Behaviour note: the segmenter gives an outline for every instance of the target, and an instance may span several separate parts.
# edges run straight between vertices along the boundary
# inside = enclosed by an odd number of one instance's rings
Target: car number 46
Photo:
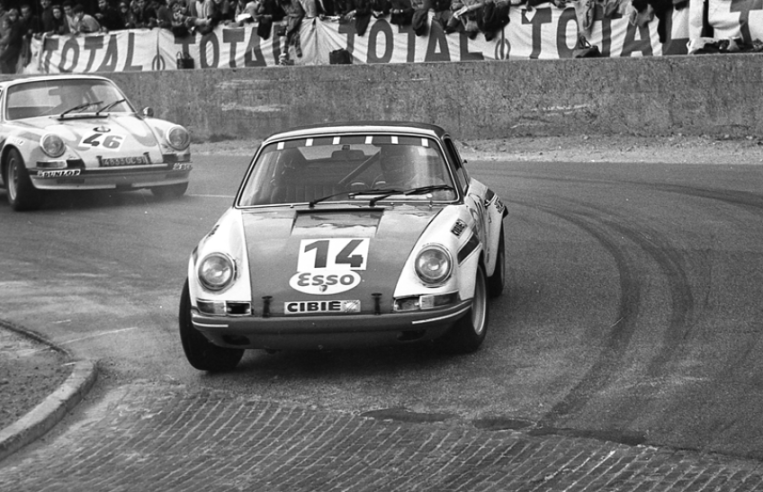
[[[124,136],[120,135],[99,133],[94,133],[88,136],[87,136],[81,141],[81,145],[86,146],[116,150],[121,146],[124,140]]]

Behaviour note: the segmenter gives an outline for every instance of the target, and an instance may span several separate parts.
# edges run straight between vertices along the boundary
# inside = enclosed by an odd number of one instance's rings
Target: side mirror
[[[145,117],[152,118],[154,117],[154,112],[153,108],[149,107],[145,107],[141,110],[141,114],[145,119]]]

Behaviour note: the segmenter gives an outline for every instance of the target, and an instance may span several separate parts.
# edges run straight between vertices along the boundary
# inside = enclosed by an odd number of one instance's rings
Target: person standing
[[[108,0],[98,0],[98,10],[94,15],[94,16],[101,26],[102,30],[109,31],[124,29],[124,24],[119,15],[118,11],[109,4]]]
[[[19,13],[17,9],[13,8],[0,18],[0,71],[4,74],[11,74],[16,73],[16,67],[21,49],[24,33],[24,28],[22,23],[19,18]]]

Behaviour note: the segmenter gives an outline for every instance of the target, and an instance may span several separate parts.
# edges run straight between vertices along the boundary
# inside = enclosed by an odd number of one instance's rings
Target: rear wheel
[[[439,340],[442,347],[449,352],[465,354],[476,351],[485,339],[488,326],[488,310],[486,278],[481,264],[477,270],[474,295],[469,312],[464,316]]]
[[[181,342],[186,356],[190,364],[196,369],[214,372],[230,371],[234,369],[242,358],[244,350],[220,347],[211,343],[199,332],[193,327],[191,319],[191,306],[188,282],[187,279],[182,290],[179,312],[179,326]]]
[[[494,298],[500,296],[503,292],[505,288],[505,283],[506,279],[505,274],[505,248],[503,227],[501,228],[497,253],[497,257],[495,269],[492,275],[487,280],[487,286],[489,297]]]
[[[151,192],[158,198],[162,199],[166,199],[177,198],[181,196],[186,192],[188,187],[188,182],[178,184],[156,187],[151,188]]]
[[[36,189],[32,183],[22,157],[16,149],[10,149],[5,160],[6,168],[6,174],[5,179],[6,183],[8,200],[12,208],[17,211],[32,210],[38,209],[42,202],[42,192]]]

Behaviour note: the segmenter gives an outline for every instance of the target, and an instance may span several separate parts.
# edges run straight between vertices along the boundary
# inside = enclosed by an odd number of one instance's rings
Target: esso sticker
[[[331,270],[323,269],[319,271],[303,272],[299,272],[292,276],[289,283],[292,288],[303,293],[315,295],[331,295],[348,291],[360,284],[361,278],[357,272],[350,270]]]

